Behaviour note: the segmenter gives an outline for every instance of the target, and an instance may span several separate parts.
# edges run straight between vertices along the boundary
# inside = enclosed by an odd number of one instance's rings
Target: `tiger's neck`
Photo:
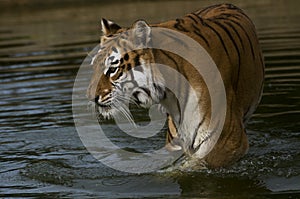
[[[202,137],[205,138],[207,130],[206,128],[208,120],[204,119],[210,116],[205,112],[209,110],[206,105],[206,100],[202,99],[200,105],[200,99],[205,95],[206,91],[203,87],[201,77],[195,75],[196,73],[189,64],[177,55],[159,50],[155,50],[153,53],[155,59],[155,63],[160,63],[157,66],[165,81],[165,98],[160,103],[164,106],[171,117],[177,130],[178,136],[182,141],[184,151],[191,154],[195,152],[194,150],[201,141]],[[201,136],[196,140],[200,140],[195,142],[196,136]],[[200,126],[198,124],[204,121]],[[194,73],[193,77],[190,76]]]

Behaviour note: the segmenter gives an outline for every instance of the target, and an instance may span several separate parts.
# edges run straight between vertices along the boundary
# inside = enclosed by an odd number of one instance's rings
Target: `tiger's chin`
[[[124,118],[130,123],[134,123],[133,118],[130,111],[130,105],[133,105],[142,108],[150,108],[152,104],[150,99],[145,102],[137,101],[133,103],[123,104],[114,105],[102,106],[96,105],[96,108],[95,113],[97,114],[97,118],[101,120],[108,120],[120,118]]]
[[[97,106],[96,111],[97,117],[101,119],[108,120],[113,119],[116,114],[117,114],[117,110],[116,109],[109,106],[104,106],[106,107],[101,106]]]
[[[133,118],[130,111],[130,105],[133,105],[142,108],[148,109],[154,104],[158,104],[157,100],[152,99],[152,98],[149,93],[149,92],[144,91],[147,89],[139,89],[131,93],[121,93],[120,95],[116,95],[112,98],[108,104],[103,104],[93,103],[94,114],[95,112],[97,117],[97,118],[101,120],[107,120],[121,118],[125,118],[128,122],[133,123],[134,123]],[[157,96],[158,100],[159,96]]]
[[[114,115],[116,114],[117,110],[116,110],[110,105],[102,106],[94,102],[89,102],[88,105],[88,109],[92,114],[93,115],[99,120],[106,120],[113,119]]]

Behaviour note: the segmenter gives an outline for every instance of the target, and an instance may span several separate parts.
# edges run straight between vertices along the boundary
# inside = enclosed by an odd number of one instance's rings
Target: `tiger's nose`
[[[91,99],[90,100],[90,101],[96,103],[94,104],[98,104],[100,106],[104,106],[105,104],[104,100],[105,101],[104,99],[103,101],[101,96],[96,96],[95,98]]]
[[[104,89],[104,90],[100,92],[100,94],[94,97],[91,101],[93,101],[98,104],[101,105],[106,103],[106,101],[108,101],[110,97],[110,90],[108,89]]]
[[[96,96],[93,101],[96,103],[98,103],[100,98],[100,96]],[[92,101],[92,100],[91,99],[91,101]]]
[[[109,98],[110,91],[109,89],[105,89],[103,90],[98,94],[93,94],[93,95],[89,93],[87,94],[87,98],[91,101],[96,103],[100,103],[104,101],[108,98]]]
[[[87,99],[92,102],[97,102],[99,100],[99,96],[97,95],[92,94],[88,92],[86,95]]]

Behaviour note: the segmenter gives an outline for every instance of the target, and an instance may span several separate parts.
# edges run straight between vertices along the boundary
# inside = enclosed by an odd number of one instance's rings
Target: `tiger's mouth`
[[[148,108],[152,105],[152,101],[150,93],[146,88],[139,88],[127,93],[121,92],[123,93],[116,93],[112,94],[110,98],[104,102],[100,103],[99,104],[98,100],[89,102],[89,106],[93,107],[91,108],[94,114],[96,114],[96,117],[101,120],[113,119],[121,117],[123,117],[130,122],[133,122],[133,118],[130,111],[130,105],[132,105],[144,108]]]
[[[96,105],[97,106],[105,109],[111,107],[111,103],[95,103]]]
[[[105,105],[107,104],[103,105],[104,104],[96,104],[96,106],[97,106],[100,111],[101,109],[101,112],[107,112],[111,111],[112,108],[110,104]]]
[[[97,110],[99,115],[103,117],[103,119],[110,119],[114,116],[114,112],[115,113],[117,108],[111,100],[110,102],[104,103],[96,103]]]
[[[100,104],[95,102],[90,101],[89,103],[88,101],[88,109],[92,114],[96,116],[97,119],[102,120],[111,119],[113,117],[114,109],[111,103],[104,104]]]
[[[114,119],[122,117],[126,119],[127,121],[132,122],[133,122],[133,118],[130,112],[129,107],[130,104],[137,104],[130,99],[125,99],[120,96],[118,97],[112,98],[108,101],[104,103],[99,103],[93,102],[93,113],[96,114],[97,119],[100,120],[107,120]]]

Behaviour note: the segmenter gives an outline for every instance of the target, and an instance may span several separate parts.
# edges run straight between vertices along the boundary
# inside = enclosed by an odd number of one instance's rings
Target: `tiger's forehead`
[[[110,37],[106,37],[104,41],[102,40],[100,44],[99,48],[96,54],[92,59],[90,64],[94,66],[94,63],[101,63],[96,65],[102,65],[101,69],[106,69],[109,65],[109,63],[113,62],[122,58],[122,55],[126,54],[127,51],[131,51],[133,48],[132,49],[132,44],[129,39],[128,41],[128,36],[124,34],[120,34],[118,35],[114,35]],[[104,67],[102,66],[105,65]]]
[[[110,67],[111,63],[121,59],[122,55],[120,51],[117,47],[112,47],[111,51],[112,52],[108,53],[107,57],[106,57],[104,62],[106,67]]]
[[[115,47],[114,45],[102,45],[100,44],[99,48],[92,58],[91,63],[89,64],[94,65],[95,62],[96,64],[96,60],[101,63],[105,63],[106,66],[108,64],[106,64],[108,60],[114,58],[112,57],[116,57],[117,58],[121,56],[120,49],[119,47]]]

